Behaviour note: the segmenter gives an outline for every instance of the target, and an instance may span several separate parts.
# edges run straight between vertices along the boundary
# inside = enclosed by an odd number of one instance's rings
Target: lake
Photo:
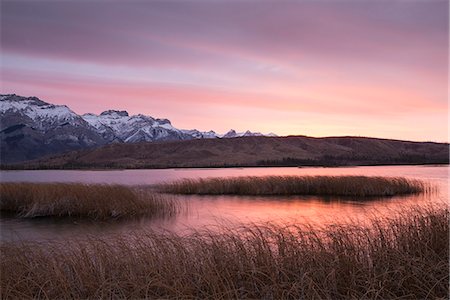
[[[114,221],[104,222],[81,220],[40,218],[32,219],[20,219],[2,215],[0,219],[1,241],[20,240],[66,240],[74,237],[93,236],[111,236],[130,233],[137,234],[146,230],[167,231],[183,233],[204,228],[222,230],[227,227],[253,223],[302,224],[324,224],[344,222],[358,223],[381,215],[385,216],[412,207],[443,203],[448,203],[448,180],[449,166],[382,166],[323,168],[251,168],[128,170],[83,171],[71,170],[5,171],[0,171],[0,182],[71,182],[120,184],[136,186],[143,186],[186,178],[280,175],[354,175],[377,176],[398,176],[423,180],[435,186],[437,191],[428,194],[372,199],[362,202],[357,199],[329,197],[303,196],[175,196],[183,209],[178,216],[170,218],[143,219],[130,221]]]

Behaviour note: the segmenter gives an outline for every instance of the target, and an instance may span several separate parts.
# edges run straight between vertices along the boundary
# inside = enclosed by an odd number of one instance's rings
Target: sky
[[[13,93],[25,96],[36,96],[47,102],[67,105],[77,113],[98,113],[109,109],[126,110],[131,114],[143,114],[170,119],[175,127],[185,129],[214,130],[222,134],[232,128],[238,131],[250,130],[281,135],[338,136],[349,135],[427,141],[448,142],[448,92],[449,2],[437,0],[287,1],[66,1],[15,1],[1,0],[1,93]]]

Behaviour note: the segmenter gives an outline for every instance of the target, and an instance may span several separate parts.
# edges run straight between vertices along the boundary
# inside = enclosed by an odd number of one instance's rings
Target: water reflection
[[[61,170],[40,170],[18,171],[0,171],[0,182],[73,182],[96,183],[110,183],[130,185],[141,185],[168,182],[179,179],[186,178],[222,177],[243,176],[286,175],[355,175],[378,176],[403,176],[412,178],[437,179],[447,180],[448,176],[448,166],[371,166],[367,167],[364,166],[360,167],[316,168],[309,167],[301,168],[295,167],[277,168],[233,168],[211,169],[171,169],[149,170],[115,170],[97,171]]]
[[[204,177],[256,175],[339,175],[400,176],[422,179],[438,187],[434,193],[386,198],[374,198],[364,200],[349,198],[306,196],[276,196],[177,196],[183,208],[180,214],[175,218],[138,219],[140,220],[101,222],[96,221],[42,218],[29,220],[13,218],[4,214],[0,217],[1,240],[33,240],[66,239],[90,236],[114,237],[119,234],[138,234],[146,230],[165,231],[184,233],[192,229],[230,227],[239,224],[262,223],[268,222],[278,224],[322,224],[352,222],[363,222],[376,215],[388,215],[403,209],[448,202],[448,166],[429,167],[410,166],[388,167],[326,168],[257,168],[240,169],[148,170],[108,171],[10,171],[0,173],[2,181],[56,181],[101,182],[131,184],[155,183],[174,179]]]

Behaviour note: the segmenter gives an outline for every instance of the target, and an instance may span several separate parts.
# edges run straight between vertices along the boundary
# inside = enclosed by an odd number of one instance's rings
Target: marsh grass
[[[169,197],[140,189],[117,185],[65,183],[0,183],[0,210],[12,213],[19,217],[27,218],[40,217],[77,217],[101,220],[150,216],[170,216],[177,213],[177,203]]]
[[[247,177],[212,178],[200,179],[185,179],[171,183],[164,184],[159,186],[159,190],[166,193],[181,194],[198,194],[221,195],[227,194],[240,195],[312,195],[335,196],[367,197],[390,196],[419,193],[431,190],[431,187],[425,183],[418,180],[399,177],[377,177],[355,176],[272,176],[258,177],[251,176]]]
[[[266,299],[397,299],[448,299],[449,261],[449,217],[447,208],[429,208],[406,211],[391,218],[378,218],[365,225],[337,225],[314,229],[306,226],[249,225],[234,229],[226,228],[219,234],[207,230],[184,236],[149,232],[131,237],[121,236],[113,241],[104,239],[90,239],[48,244],[30,243],[5,243],[1,245],[1,288],[2,298],[48,298],[53,299],[82,298],[151,298],[206,299],[243,298]]]

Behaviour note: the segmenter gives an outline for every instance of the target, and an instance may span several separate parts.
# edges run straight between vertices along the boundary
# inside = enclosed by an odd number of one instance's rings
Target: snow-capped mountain
[[[133,142],[151,141],[162,140],[175,140],[192,139],[192,136],[172,126],[169,120],[165,119],[158,119],[140,114],[131,116],[125,111],[108,110],[99,115],[91,114],[91,113],[82,115],[82,118],[92,126],[96,128],[99,133],[108,141]]]
[[[225,138],[233,138],[237,137],[254,136],[263,136],[263,134],[259,132],[254,132],[254,133],[248,130],[244,132],[237,132],[233,129],[232,129],[225,134],[220,137]]]
[[[99,115],[88,113],[81,117],[91,125],[110,142],[117,141],[129,143],[147,141],[170,140],[200,139],[211,138],[229,138],[249,136],[265,136],[261,133],[248,131],[238,133],[233,129],[225,134],[218,134],[213,131],[204,132],[194,129],[190,130],[178,129],[172,126],[171,122],[167,119],[156,119],[152,117],[141,114],[130,116],[127,111],[108,110],[103,112]],[[271,133],[270,136],[276,136]]]
[[[1,162],[11,162],[36,158],[43,155],[95,146],[105,144],[103,137],[81,117],[72,111],[67,106],[49,104],[35,97],[22,97],[14,95],[0,95],[0,146]]]
[[[181,130],[182,132],[187,134],[197,139],[207,139],[218,138],[221,136],[219,135],[213,131],[204,132],[194,129],[192,130]]]
[[[14,95],[0,95],[0,110],[3,118],[9,115],[19,115],[30,120],[34,123],[36,129],[45,130],[52,127],[68,123],[74,126],[82,126],[84,122],[82,118],[64,105],[55,105],[49,104],[35,97],[29,97],[27,98]]]
[[[253,133],[249,131],[237,133],[233,129],[223,135],[218,134],[213,131],[203,132],[195,129],[187,130],[175,128],[168,119],[160,119],[140,114],[130,116],[127,111],[110,110],[104,111],[99,115],[88,113],[80,116],[64,105],[55,105],[47,103],[35,97],[25,97],[12,94],[8,95],[0,95],[0,107],[1,121],[0,125],[1,157],[1,162],[12,162],[33,159],[43,155],[119,142],[128,143],[156,141],[219,138],[229,138],[247,136],[261,136],[261,133]]]

